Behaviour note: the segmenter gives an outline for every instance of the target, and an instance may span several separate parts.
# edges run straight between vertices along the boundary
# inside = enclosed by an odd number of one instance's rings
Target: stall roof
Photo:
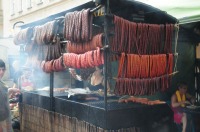
[[[161,1],[155,0],[122,0],[124,1],[120,0],[110,0],[111,2],[112,3],[116,3],[113,1],[116,1],[120,3],[128,3],[139,5],[149,10],[156,11],[163,11],[167,13],[169,15],[167,16],[172,16],[179,20],[179,22],[180,24],[191,23],[200,21],[200,1],[196,0],[159,0]],[[67,12],[69,11],[73,11],[73,9],[65,12],[61,12],[57,14],[50,16],[49,17],[44,19],[44,21],[63,15]],[[75,8],[74,9],[90,7],[93,6],[92,1],[82,5]],[[26,24],[25,24],[25,25],[29,26]],[[42,24],[41,20],[40,21]],[[34,21],[33,23],[35,23]]]
[[[163,11],[165,11],[169,14],[173,16],[178,19],[180,24],[190,23],[200,21],[200,1],[198,0],[159,0],[161,1],[155,0],[135,0],[149,5],[150,5],[159,9]]]
[[[94,2],[90,1],[86,3],[83,3],[83,4],[68,10],[56,13],[57,14],[53,14],[45,18],[39,19],[41,20],[34,21],[30,23],[26,23],[21,26],[21,28],[32,27],[39,25],[41,25],[47,22],[55,19],[61,17],[66,16],[64,15],[68,12],[71,12],[85,8],[89,8],[94,7]]]
[[[146,5],[148,4],[143,3],[133,0],[110,0],[110,5],[111,13],[121,16],[127,19],[133,20],[133,18],[139,20],[139,21],[137,22],[159,23],[157,24],[170,23],[176,23],[177,21],[177,19],[163,11],[152,6]],[[36,21],[22,25],[21,27],[24,28],[32,26],[40,25],[52,20],[58,17],[63,16],[68,12],[74,11],[76,10],[80,10],[84,8],[93,8],[95,7],[95,3],[92,1],[90,1],[82,5],[76,7],[72,9],[61,12],[56,14],[52,14],[52,15],[46,18]],[[139,18],[136,17],[140,16],[139,17]],[[143,18],[140,17],[142,16]],[[136,13],[133,13],[134,12]],[[162,19],[159,19],[160,18]],[[143,19],[145,20],[142,20]]]

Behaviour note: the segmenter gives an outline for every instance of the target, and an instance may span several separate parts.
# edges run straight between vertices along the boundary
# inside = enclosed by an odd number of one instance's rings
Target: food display
[[[194,105],[190,105],[186,106],[186,108],[193,109],[195,109],[200,108],[200,106]]]
[[[173,115],[172,111],[164,101],[158,100],[151,100],[147,97],[153,95],[159,92],[163,92],[169,89],[171,85],[171,75],[174,71],[174,62],[177,61],[172,52],[172,44],[174,29],[174,24],[153,24],[141,22],[135,22],[128,20],[120,13],[108,15],[103,23],[97,22],[97,27],[94,18],[93,11],[89,8],[66,13],[63,18],[56,19],[31,28],[32,32],[31,37],[27,36],[28,29],[23,29],[26,30],[19,33],[15,39],[15,44],[19,45],[20,42],[24,42],[26,46],[25,51],[28,55],[26,64],[25,65],[33,69],[33,76],[26,77],[22,84],[22,88],[25,92],[23,94],[23,103],[24,107],[35,106],[49,111],[53,114],[58,113],[67,117],[87,122],[89,124],[108,130],[114,131],[123,128],[127,129],[133,127],[138,127],[145,128],[144,123],[149,124],[146,126],[152,126],[153,123],[163,119],[171,120]],[[124,95],[129,96],[129,98],[121,99]],[[147,96],[145,99],[139,96]],[[55,119],[55,125],[59,124]],[[158,116],[154,117],[159,112]],[[149,116],[148,120],[145,118]],[[31,38],[31,40],[26,39]]]
[[[132,97],[134,96],[130,97],[126,99],[121,99],[117,102],[124,103],[132,102],[139,103],[149,105],[150,105],[165,104],[166,102],[158,100],[150,100],[147,98],[146,98]]]

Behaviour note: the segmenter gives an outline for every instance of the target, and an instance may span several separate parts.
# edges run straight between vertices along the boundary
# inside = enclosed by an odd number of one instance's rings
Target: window
[[[19,2],[18,9],[20,10],[18,10],[20,14],[21,11],[22,13],[22,0],[19,0]]]
[[[11,0],[11,15],[14,15],[15,13],[15,0]]]
[[[37,0],[37,3],[38,5],[43,3],[43,0]]]
[[[27,6],[28,10],[30,8],[32,8],[32,0],[27,0]]]

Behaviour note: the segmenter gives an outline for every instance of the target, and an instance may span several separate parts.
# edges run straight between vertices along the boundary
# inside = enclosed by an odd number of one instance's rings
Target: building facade
[[[56,13],[62,12],[91,1],[92,0],[0,0],[0,58],[1,58],[6,62],[7,68],[8,69],[6,72],[5,78],[6,80],[10,78],[10,68],[12,65],[12,61],[19,56],[19,46],[14,45],[13,43],[13,39],[14,35],[21,29],[19,27],[24,24],[32,23],[33,22],[46,18],[51,15],[58,14]]]
[[[48,16],[56,14],[60,12],[65,11],[85,3],[90,1],[92,0],[4,0],[4,18],[4,36],[13,36],[16,31],[18,26],[40,20],[41,19],[48,17]]]

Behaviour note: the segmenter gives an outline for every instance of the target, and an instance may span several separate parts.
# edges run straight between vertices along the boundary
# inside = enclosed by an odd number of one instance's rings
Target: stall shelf
[[[104,96],[100,97],[100,100],[96,101],[75,100],[72,98],[68,98],[67,95],[63,95],[61,94],[57,95],[53,92],[54,86],[54,73],[50,73],[50,88],[49,92],[43,93],[25,91],[22,93],[21,110],[21,117],[22,131],[30,130],[35,131],[39,130],[56,132],[59,131],[65,131],[65,127],[68,132],[75,131],[87,131],[95,132],[100,130],[103,131],[122,131],[145,132],[156,132],[159,127],[164,127],[167,129],[166,131],[172,132],[173,128],[173,113],[168,104],[151,105],[147,105],[135,103],[118,103],[120,96],[113,96],[111,97],[107,96],[107,92],[105,92]],[[105,10],[104,11],[103,21],[99,16],[96,20],[98,19],[97,24],[101,23],[100,27],[103,27],[104,29],[105,38],[112,34],[109,34],[107,28],[111,25],[108,25],[110,20],[108,18],[110,12],[117,15],[122,16],[126,19],[138,22],[144,22],[160,24],[167,23],[175,23],[178,21],[176,19],[159,10],[154,8],[132,0],[110,0],[106,1],[94,1],[104,5]],[[105,39],[104,55],[105,59],[105,82],[107,82],[107,74],[108,70],[107,67],[109,62],[107,58],[109,54],[109,44],[108,39]],[[95,3],[91,1],[87,4],[78,8],[67,11],[67,12],[74,11],[77,9],[79,10],[85,7],[88,8],[95,8]],[[66,12],[62,12],[57,15],[53,15],[47,19],[40,22],[40,24],[44,24],[46,22],[56,18],[64,15]],[[84,127],[80,128],[82,122],[90,126],[89,130]],[[70,128],[66,127],[63,123],[65,119],[70,120],[68,124]],[[34,25],[35,27],[35,23],[22,26],[24,28]],[[64,126],[59,128],[54,126],[61,124]],[[38,117],[38,119],[31,120],[29,119]],[[49,123],[48,126],[45,125],[46,121]],[[55,117],[59,117],[59,124],[57,118]],[[39,127],[38,121],[41,123]],[[162,17],[163,19],[158,19]],[[136,13],[132,13],[136,11]]]

